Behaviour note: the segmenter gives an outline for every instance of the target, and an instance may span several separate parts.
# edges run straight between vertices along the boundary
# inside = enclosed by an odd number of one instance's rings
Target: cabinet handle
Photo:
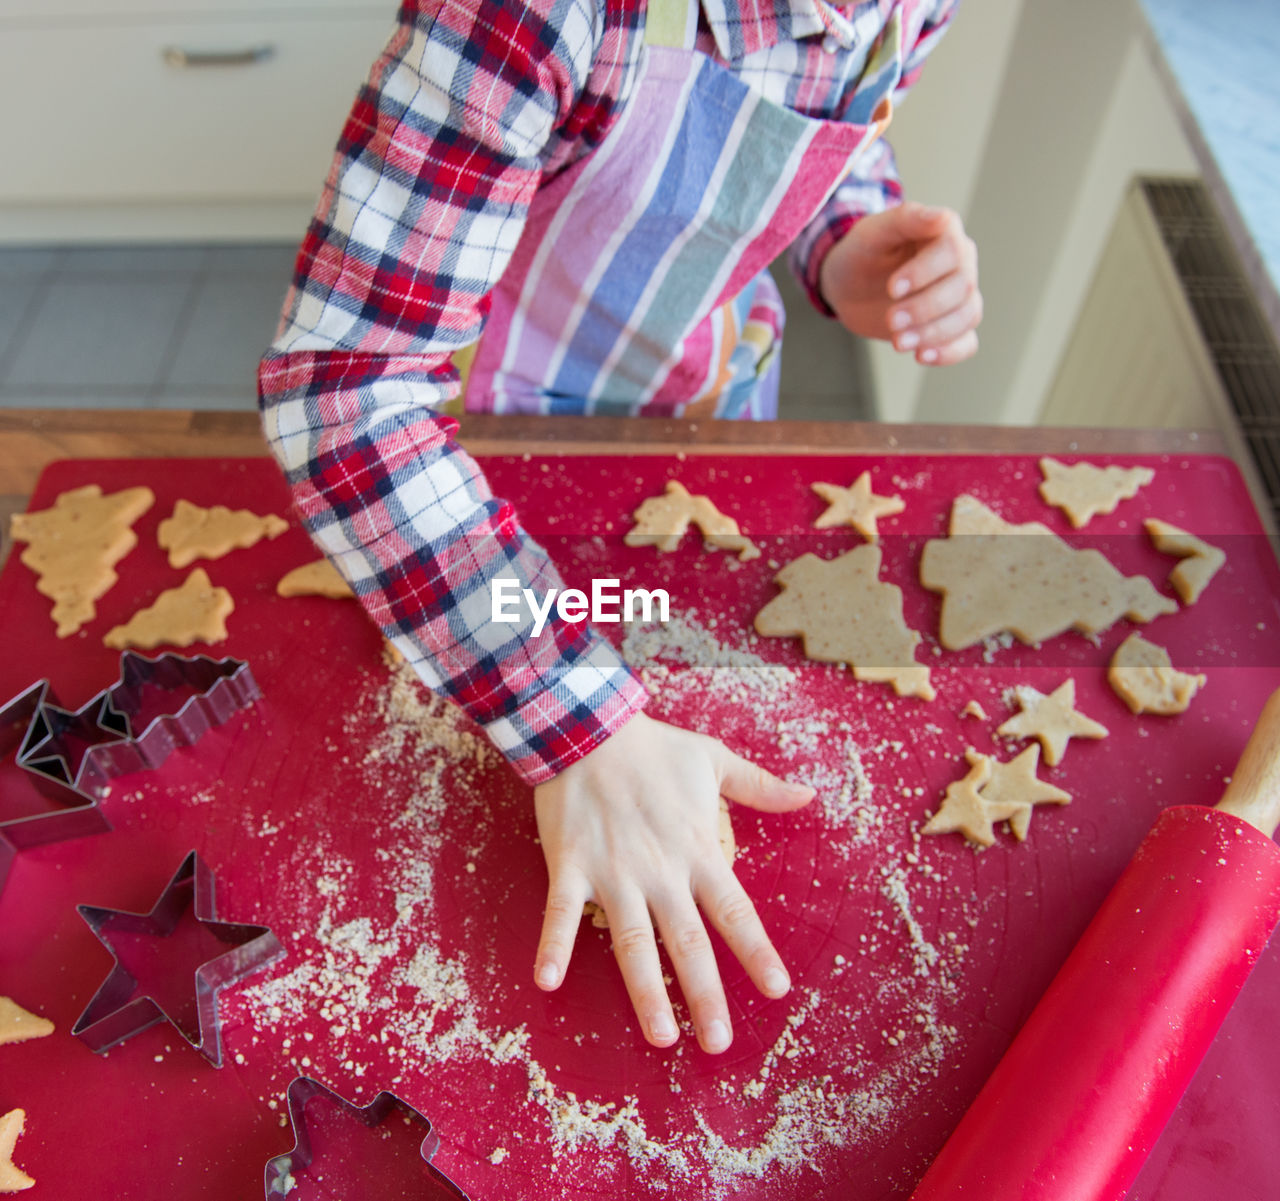
[[[171,66],[184,69],[208,67],[227,67],[248,66],[271,59],[277,50],[271,43],[256,46],[220,51],[192,50],[176,46],[165,47],[162,52],[163,60]]]

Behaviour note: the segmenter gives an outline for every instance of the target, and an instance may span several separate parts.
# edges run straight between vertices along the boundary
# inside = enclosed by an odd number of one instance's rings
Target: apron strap
[[[699,9],[698,0],[648,0],[644,39],[646,45],[650,46],[692,50],[695,42]]]

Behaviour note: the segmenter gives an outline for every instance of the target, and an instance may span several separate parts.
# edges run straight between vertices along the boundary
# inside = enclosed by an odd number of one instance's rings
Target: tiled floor
[[[273,333],[296,251],[292,243],[237,246],[134,246],[0,249],[0,406],[50,408],[90,407],[244,409],[254,407],[256,362]],[[783,270],[775,270],[788,303],[789,319],[783,360],[782,417],[820,420],[865,419],[873,412],[865,353],[834,324],[816,315]]]

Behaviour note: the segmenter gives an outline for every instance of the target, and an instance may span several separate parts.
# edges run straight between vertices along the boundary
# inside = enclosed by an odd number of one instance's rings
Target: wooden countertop
[[[878,423],[693,421],[619,418],[468,415],[461,422],[460,440],[474,454],[533,454],[666,453],[816,454],[873,452],[926,453],[1095,453],[1162,454],[1227,453],[1223,439],[1216,432],[948,425],[891,425]],[[8,515],[24,510],[42,470],[49,462],[70,458],[249,457],[268,454],[255,412],[160,410],[62,410],[0,409],[0,563],[8,552]]]

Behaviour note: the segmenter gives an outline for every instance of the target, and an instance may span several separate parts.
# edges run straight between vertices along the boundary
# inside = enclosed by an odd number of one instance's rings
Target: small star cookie
[[[1007,737],[1037,739],[1043,748],[1046,765],[1056,766],[1061,760],[1071,737],[1099,739],[1109,736],[1107,728],[1075,709],[1075,680],[1069,679],[1048,696],[1027,685],[1018,686],[1014,692],[1022,710],[997,728],[997,734]]]
[[[913,661],[921,636],[904,624],[901,588],[878,579],[882,555],[877,545],[865,544],[829,561],[808,552],[784,566],[774,579],[784,591],[759,610],[754,623],[757,632],[766,636],[801,636],[806,657],[817,661],[847,663],[857,680],[891,683],[898,696],[916,696],[929,701],[936,695],[930,681],[928,668]]]
[[[707,497],[691,495],[678,481],[668,480],[663,496],[647,498],[634,512],[635,526],[623,538],[627,546],[655,546],[659,552],[674,551],[691,523],[697,525],[708,544],[725,550],[738,552],[739,562],[759,558],[760,550],[742,534],[736,521],[719,511]]]
[[[23,1130],[25,1122],[25,1111],[17,1107],[0,1117],[0,1193],[12,1193],[32,1188],[36,1181],[20,1169],[12,1162],[17,1140]]]
[[[879,517],[896,515],[904,510],[905,504],[899,496],[880,496],[871,492],[870,471],[864,471],[849,488],[818,482],[811,484],[812,490],[828,503],[828,508],[814,523],[814,528],[823,529],[843,525],[851,525],[873,543],[878,537],[877,521]]]
[[[1190,605],[1197,601],[1212,578],[1226,561],[1226,553],[1182,529],[1158,519],[1147,519],[1143,526],[1151,537],[1154,546],[1162,553],[1180,556],[1181,562],[1170,572],[1169,581],[1185,605]]]
[[[25,1041],[50,1035],[54,1030],[54,1023],[46,1018],[30,1013],[8,997],[0,996],[0,1045]]]
[[[982,795],[982,789],[991,779],[993,758],[970,751],[969,755],[970,769],[966,775],[948,786],[941,806],[922,828],[924,834],[959,832],[972,844],[990,847],[995,841],[994,823],[1012,818],[1022,806],[1022,802],[988,801]]]
[[[1069,793],[1039,778],[1037,774],[1041,746],[1034,742],[1011,760],[1001,761],[991,757],[991,777],[979,790],[980,797],[991,803],[1010,803],[1018,805],[1018,810],[1008,819],[1010,828],[1018,841],[1025,841],[1028,832],[1034,806],[1042,803],[1067,804],[1072,800]],[[970,751],[968,755],[972,764],[978,752]]]
[[[274,514],[261,516],[244,509],[234,511],[222,505],[203,508],[179,498],[171,516],[160,523],[157,532],[160,547],[168,551],[169,566],[178,569],[188,566],[197,559],[217,559],[236,549],[250,548],[263,538],[273,539],[288,529],[288,523]]]
[[[1176,670],[1167,651],[1134,633],[1117,648],[1108,669],[1107,678],[1113,689],[1126,703],[1134,714],[1174,715],[1185,711],[1196,693],[1208,680],[1204,674],[1193,675]]]
[[[1083,527],[1093,516],[1111,514],[1122,500],[1134,498],[1140,488],[1154,480],[1154,470],[1145,467],[1125,468],[1113,465],[1101,468],[1085,461],[1069,466],[1048,457],[1039,460],[1044,479],[1038,489],[1045,503],[1062,508],[1074,528]]]

